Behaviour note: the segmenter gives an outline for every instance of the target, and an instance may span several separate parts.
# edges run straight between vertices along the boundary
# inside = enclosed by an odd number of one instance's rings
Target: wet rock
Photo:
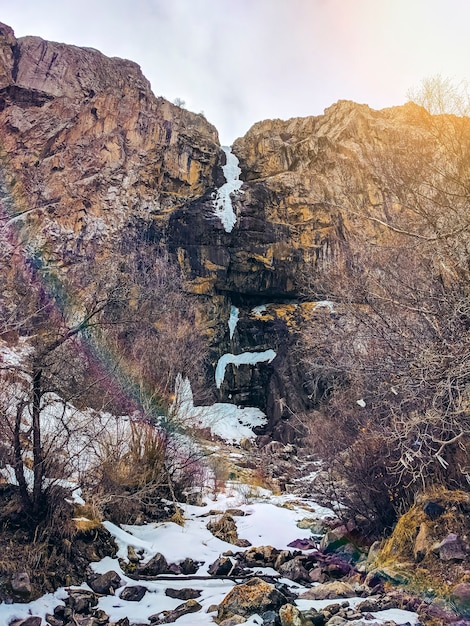
[[[455,533],[451,533],[438,545],[439,557],[440,559],[445,561],[458,560],[464,560],[466,557],[466,553],[459,537]]]
[[[201,590],[192,589],[192,588],[175,589],[171,588],[167,588],[165,591],[165,595],[169,597],[184,600],[195,599],[201,596]]]
[[[219,606],[217,620],[219,623],[225,619],[234,615],[239,615],[247,617],[256,613],[261,614],[269,610],[278,611],[280,607],[288,602],[286,596],[282,593],[273,585],[268,583],[257,577],[255,577],[247,582],[236,586],[228,593]]]
[[[92,590],[100,594],[110,595],[114,595],[115,590],[119,588],[123,583],[118,573],[114,571],[109,571],[105,573],[100,575],[95,578],[88,580],[88,583]]]
[[[18,572],[13,575],[11,581],[11,588],[14,593],[25,597],[30,595],[32,591],[32,587],[31,585],[30,578],[27,572]]]
[[[126,586],[120,594],[120,599],[133,602],[139,602],[143,598],[145,594],[148,590],[145,586],[139,585],[132,586]]]
[[[335,582],[326,583],[316,586],[301,594],[300,598],[305,599],[318,600],[342,598],[349,598],[354,597],[356,593],[352,586],[341,581],[333,581]]]
[[[171,611],[164,611],[158,614],[152,615],[148,618],[151,624],[163,624],[172,623],[184,615],[196,612],[202,609],[202,607],[195,599],[191,599],[184,603],[180,605]]]

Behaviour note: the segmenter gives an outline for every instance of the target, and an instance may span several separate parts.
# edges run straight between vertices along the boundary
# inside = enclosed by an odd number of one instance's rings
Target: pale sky
[[[445,78],[470,81],[470,0],[0,0],[0,20],[13,28],[17,37],[32,35],[72,44],[97,48],[107,55],[128,58],[139,63],[155,94],[171,100],[182,98],[191,111],[202,112],[218,129],[222,144],[231,144],[235,138],[244,134],[252,124],[263,119],[318,115],[339,99],[353,100],[378,109],[405,103],[409,89],[416,88],[424,78],[440,74]]]

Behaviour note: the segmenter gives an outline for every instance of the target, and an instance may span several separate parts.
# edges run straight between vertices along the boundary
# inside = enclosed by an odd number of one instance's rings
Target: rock
[[[328,583],[324,583],[310,589],[299,596],[299,597],[303,599],[318,600],[355,597],[356,593],[352,586],[341,581],[335,581]]]
[[[460,614],[464,615],[470,618],[470,582],[464,582],[457,585],[452,589],[451,593],[451,597],[453,602]]]
[[[348,529],[344,525],[339,527],[328,531],[322,538],[320,542],[320,550],[325,553],[330,553],[334,552],[349,542],[349,533]]]
[[[438,546],[439,554],[439,558],[444,561],[459,560],[464,560],[466,557],[466,553],[463,546],[461,541],[457,535],[451,532]]]
[[[225,619],[234,615],[239,615],[247,617],[256,613],[260,614],[271,610],[278,611],[282,605],[287,603],[288,601],[285,595],[276,589],[274,585],[268,583],[257,577],[256,577],[243,584],[238,585],[233,588],[222,601],[219,606],[217,619],[219,623]]]
[[[184,615],[196,612],[202,609],[202,607],[195,599],[191,599],[184,603],[180,605],[173,610],[169,611],[164,611],[158,614],[149,616],[149,620],[151,624],[163,624],[172,623]]]
[[[121,592],[119,597],[123,600],[134,602],[139,602],[143,598],[145,594],[148,590],[145,586],[139,585],[135,585],[131,586],[126,586]]]
[[[422,523],[419,530],[414,543],[413,553],[415,561],[418,562],[422,561],[431,548],[433,543],[433,540],[429,533],[429,529],[426,523]]]
[[[335,615],[326,622],[326,626],[342,626],[343,624],[347,624],[348,620],[340,616],[336,615]]]
[[[297,539],[288,544],[288,546],[297,550],[308,550],[315,549],[316,545],[315,542],[312,541],[308,539]]]
[[[82,589],[68,589],[68,596],[65,600],[66,605],[75,613],[86,614],[90,612],[92,608],[98,604],[98,599],[95,593]],[[54,614],[56,614],[56,610],[54,610]]]
[[[323,615],[312,609],[307,612],[302,612],[296,607],[291,604],[285,604],[279,611],[279,615],[281,623],[281,626],[323,626],[325,621]]]
[[[195,599],[201,596],[201,590],[199,590],[188,588],[179,589],[167,588],[165,591],[165,595],[169,597],[184,600]]]
[[[115,590],[122,586],[123,582],[120,577],[118,573],[114,571],[109,571],[96,577],[88,580],[88,583],[92,590],[99,594],[112,595],[114,594]]]
[[[48,625],[49,626],[62,626],[64,625],[64,621],[50,614],[46,614],[45,618]]]
[[[254,547],[244,552],[242,556],[244,564],[249,568],[264,567],[274,567],[276,560],[280,553],[279,550],[268,545],[266,546]]]
[[[280,620],[279,613],[275,611],[267,611],[261,614],[262,621],[263,626],[281,626],[281,622]]]
[[[325,578],[325,575],[321,567],[315,567],[309,571],[309,578],[311,582],[315,582],[320,583],[324,582]]]
[[[245,623],[247,621],[245,618],[238,615],[235,615],[230,618],[228,618],[220,622],[219,626],[235,626],[239,624]],[[263,620],[263,624],[264,626],[264,622]]]
[[[140,562],[141,558],[135,551],[134,547],[129,545],[127,549],[127,557],[130,563],[132,563],[136,564]]]
[[[16,594],[23,596],[29,596],[32,592],[32,588],[29,575],[27,572],[18,572],[13,575],[11,579],[11,585],[12,591]]]
[[[281,575],[287,578],[296,582],[309,582],[309,574],[305,568],[302,562],[301,558],[296,557],[280,566],[278,570]]]
[[[161,553],[158,553],[153,557],[145,564],[140,565],[137,569],[138,574],[149,576],[156,576],[160,574],[168,573],[169,567],[168,563],[166,559]]]
[[[179,564],[180,569],[182,574],[187,575],[192,575],[196,573],[199,567],[199,564],[192,559],[191,558],[187,558]]]
[[[35,616],[31,616],[21,620],[16,620],[12,622],[9,623],[9,626],[41,626],[42,622],[42,618],[40,617]]]
[[[445,508],[438,503],[433,501],[429,501],[424,505],[423,510],[425,514],[429,519],[434,520],[441,516],[445,512]]]
[[[215,576],[225,576],[229,574],[232,569],[234,564],[232,562],[230,558],[226,557],[220,557],[212,564],[208,568],[208,574]]]
[[[237,526],[232,516],[225,512],[219,520],[208,522],[207,527],[214,536],[224,541],[241,547],[245,547],[251,545],[247,540],[242,540],[238,538]]]

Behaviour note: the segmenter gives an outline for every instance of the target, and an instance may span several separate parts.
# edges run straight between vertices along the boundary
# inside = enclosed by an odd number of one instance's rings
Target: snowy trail
[[[222,168],[226,179],[226,183],[220,187],[217,193],[216,199],[214,200],[215,214],[221,221],[226,232],[231,232],[235,224],[237,219],[232,205],[231,194],[240,190],[243,183],[239,178],[241,171],[238,165],[238,158],[232,152],[230,147],[224,146],[222,148],[226,155],[226,165]]]

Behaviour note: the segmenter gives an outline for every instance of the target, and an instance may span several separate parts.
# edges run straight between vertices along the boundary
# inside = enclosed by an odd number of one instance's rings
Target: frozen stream
[[[214,199],[215,214],[221,221],[226,232],[231,232],[236,222],[236,216],[232,205],[231,194],[235,192],[239,192],[243,182],[239,178],[241,171],[238,165],[238,158],[231,152],[231,147],[223,146],[222,148],[226,155],[226,165],[222,168],[227,182],[219,188],[217,194],[215,201]]]

